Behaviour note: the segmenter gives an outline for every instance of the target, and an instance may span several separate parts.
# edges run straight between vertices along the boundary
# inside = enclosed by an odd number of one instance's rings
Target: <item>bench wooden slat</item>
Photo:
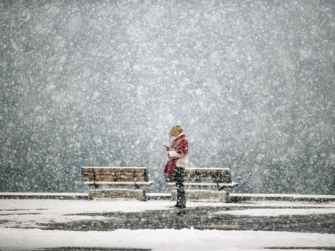
[[[84,184],[89,185],[94,185],[117,186],[134,186],[135,184],[134,182],[84,182]],[[153,181],[148,181],[150,182],[137,182],[136,181],[136,185],[141,186],[151,186],[153,183]]]
[[[184,180],[183,184],[187,187],[216,187],[220,190],[224,188],[231,188],[239,185],[237,182],[232,182],[230,168],[185,168],[184,175]],[[166,177],[167,185],[170,186],[176,186],[173,175]]]
[[[211,183],[211,182],[218,183],[230,183],[231,181],[230,169],[224,169],[222,168],[221,170],[217,168],[215,169],[200,169],[202,168],[194,169],[190,169],[186,168],[184,178],[185,176],[185,182],[192,183],[192,182]]]
[[[238,186],[238,183],[234,182],[230,182],[232,183],[184,183],[183,182],[184,186],[195,187],[208,186],[217,187],[218,184],[220,188],[221,187],[234,187]],[[174,182],[167,182],[168,186],[174,186],[177,184]]]
[[[102,186],[135,186],[137,189],[142,186],[151,186],[154,182],[149,180],[149,172],[147,167],[82,167],[82,180],[85,185],[94,185],[96,188]]]
[[[107,167],[96,167],[92,166],[94,167],[82,167],[82,169],[89,169],[87,168],[92,169],[147,169],[147,167],[109,167],[111,166]]]
[[[148,171],[146,167],[139,168],[139,167],[134,168],[132,167],[127,167],[123,168],[117,167],[116,168],[110,167],[107,168],[103,167],[83,167],[82,170],[82,178],[84,182],[134,182],[132,181],[141,182],[148,182]]]
[[[185,168],[184,175],[184,182],[187,183],[230,183],[232,182],[231,177],[231,173],[229,168]],[[173,181],[173,176],[172,179],[171,181]]]

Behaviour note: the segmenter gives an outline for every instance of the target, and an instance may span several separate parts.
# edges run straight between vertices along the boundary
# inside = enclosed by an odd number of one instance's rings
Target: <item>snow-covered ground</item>
[[[107,216],[85,215],[75,215],[89,213],[128,212],[142,212],[148,210],[171,210],[172,201],[106,201],[64,200],[17,200],[0,200],[0,250],[35,250],[41,248],[64,247],[89,247],[112,248],[145,248],[155,250],[260,250],[269,247],[294,247],[307,248],[330,247],[335,248],[335,234],[301,233],[297,232],[237,231],[202,230],[192,229],[192,227],[178,230],[174,229],[161,229],[151,230],[147,229],[133,230],[120,229],[113,231],[75,231],[43,230],[38,223],[63,223],[81,220],[105,220]],[[211,206],[216,207],[243,207],[243,210],[216,211],[216,214],[225,214],[259,216],[294,215],[335,214],[335,203],[278,202],[260,201],[231,204],[196,202],[188,202],[188,208]]]
[[[6,250],[36,250],[37,248],[56,247],[85,247],[118,248],[145,248],[158,251],[162,250],[262,250],[267,247],[300,247],[304,248],[309,247],[314,251],[313,247],[328,247],[335,247],[335,235],[300,233],[274,232],[234,231],[200,230],[189,229],[175,230],[171,229],[161,230],[118,230],[111,232],[86,232],[64,231],[45,231],[37,229],[4,229],[0,229],[1,243],[1,249]]]

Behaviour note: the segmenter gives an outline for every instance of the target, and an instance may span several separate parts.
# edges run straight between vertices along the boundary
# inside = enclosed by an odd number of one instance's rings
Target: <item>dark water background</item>
[[[231,167],[234,181],[241,183],[235,192],[334,194],[335,139],[335,76],[335,2],[331,0],[263,1],[174,0],[150,1],[143,0],[117,1],[36,1],[21,1],[0,1],[0,191],[77,192],[86,190],[81,181],[80,168],[84,166],[148,166],[155,184],[149,191],[168,191],[163,179],[162,170],[166,160],[163,145],[169,142],[167,132],[172,125],[179,123],[184,127],[190,142],[190,167]]]

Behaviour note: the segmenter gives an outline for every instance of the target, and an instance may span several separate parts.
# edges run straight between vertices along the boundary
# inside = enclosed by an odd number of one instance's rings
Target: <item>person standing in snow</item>
[[[177,204],[174,206],[177,208],[186,208],[186,203],[185,192],[183,183],[184,181],[184,173],[185,169],[188,165],[188,141],[185,135],[181,126],[175,125],[170,129],[169,134],[170,136],[175,137],[170,146],[165,146],[168,156],[168,161],[165,167],[164,172],[167,183],[173,180],[176,182],[177,190]]]

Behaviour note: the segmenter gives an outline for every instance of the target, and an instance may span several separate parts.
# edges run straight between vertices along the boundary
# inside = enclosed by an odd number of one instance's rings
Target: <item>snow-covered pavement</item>
[[[292,232],[274,231],[246,231],[206,229],[201,231],[190,226],[181,229],[164,229],[164,226],[157,229],[122,229],[92,231],[72,229],[68,231],[58,230],[46,230],[48,225],[64,224],[71,226],[72,222],[109,222],[121,220],[114,217],[118,214],[138,213],[140,218],[141,213],[150,211],[163,212],[171,212],[172,201],[106,201],[64,200],[26,200],[0,200],[0,250],[36,250],[44,248],[52,248],[67,247],[71,251],[71,247],[92,248],[123,248],[161,250],[262,250],[266,248],[286,248],[318,250],[322,247],[335,250],[335,233],[327,234],[312,232],[300,232],[296,230]],[[325,216],[332,225],[335,213],[335,203],[287,202],[277,202],[261,201],[259,202],[227,203],[188,202],[188,208],[187,217],[192,218],[197,209],[203,209],[215,208],[215,212],[209,217],[233,217],[248,216],[253,217],[253,221],[270,217],[285,217],[304,216],[308,217]],[[333,229],[333,225],[328,226]]]
[[[39,248],[73,247],[110,248],[144,248],[158,251],[162,250],[261,250],[275,247],[286,248],[291,247],[305,249],[308,247],[312,250],[316,250],[321,247],[335,247],[335,236],[327,234],[293,233],[281,232],[249,231],[229,231],[185,229],[177,230],[170,229],[162,230],[124,230],[122,229],[111,232],[87,232],[65,231],[45,231],[37,229],[8,229],[0,228],[1,244],[1,250],[35,250]]]

